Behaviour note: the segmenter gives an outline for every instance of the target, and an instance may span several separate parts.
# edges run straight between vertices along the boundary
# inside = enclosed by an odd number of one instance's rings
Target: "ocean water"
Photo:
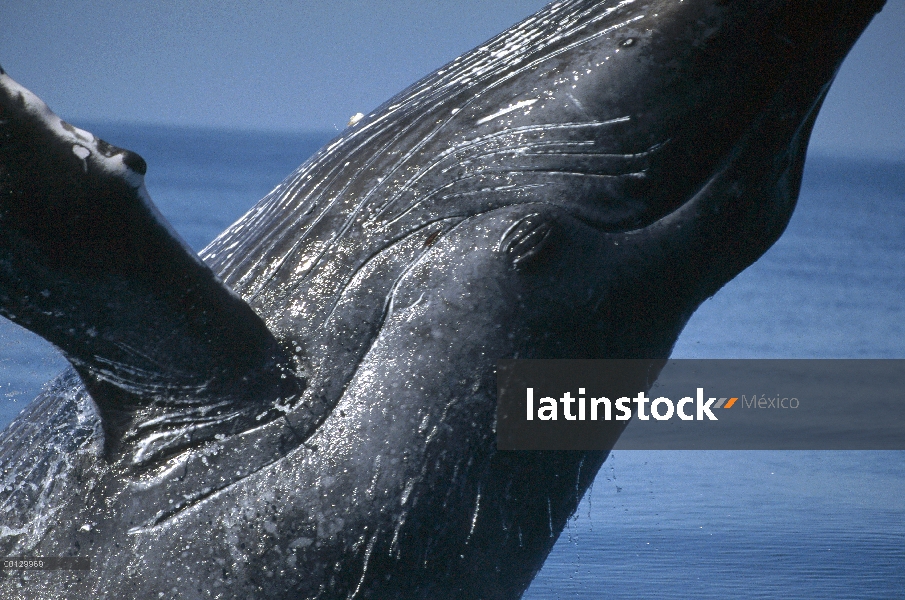
[[[905,598],[905,452],[742,452],[618,451],[612,454],[529,590],[526,599],[673,598]],[[676,358],[905,358],[905,162],[816,157],[809,158],[799,206],[785,235],[763,258],[730,283],[696,312],[673,351]],[[78,123],[114,144],[138,151],[148,162],[147,186],[158,207],[195,250],[205,245],[332,136],[328,133],[280,134]],[[12,419],[65,364],[50,345],[4,320],[0,324],[0,427]]]

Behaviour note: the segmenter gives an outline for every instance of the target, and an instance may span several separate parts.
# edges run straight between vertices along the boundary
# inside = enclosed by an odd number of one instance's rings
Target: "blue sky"
[[[161,1],[146,3],[106,0],[0,0],[0,63],[16,79],[45,99],[58,114],[78,124],[80,119],[275,130],[341,129],[352,113],[368,111],[414,81],[543,6],[545,0],[405,0],[308,2],[289,0],[254,3],[231,0]],[[905,0],[888,0],[887,7],[877,16],[844,65],[818,120],[811,148],[836,153],[905,154]]]

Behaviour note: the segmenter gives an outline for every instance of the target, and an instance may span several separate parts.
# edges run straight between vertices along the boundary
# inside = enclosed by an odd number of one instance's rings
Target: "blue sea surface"
[[[905,452],[786,452],[618,451],[612,454],[524,598],[530,599],[671,598],[905,598]],[[674,349],[675,358],[905,358],[905,162],[812,156],[808,162],[799,207],[782,239],[761,259],[703,305],[692,318]],[[138,151],[148,162],[147,186],[156,204],[190,245],[198,251],[332,136],[328,133],[277,134],[88,123],[78,123],[109,142]],[[47,343],[8,322],[0,320],[0,426],[5,426],[39,391],[43,384],[65,368],[65,361]]]

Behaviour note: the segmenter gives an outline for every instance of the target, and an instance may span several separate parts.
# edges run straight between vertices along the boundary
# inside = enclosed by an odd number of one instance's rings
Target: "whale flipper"
[[[153,462],[183,447],[218,435],[242,431],[282,415],[278,409],[297,400],[303,387],[293,357],[285,351],[253,310],[219,280],[166,223],[149,199],[143,181],[146,163],[135,153],[115,147],[59,119],[42,101],[5,74],[0,74],[0,314],[52,342],[73,365],[95,401],[103,421],[108,452],[117,453],[129,446],[142,463]]]

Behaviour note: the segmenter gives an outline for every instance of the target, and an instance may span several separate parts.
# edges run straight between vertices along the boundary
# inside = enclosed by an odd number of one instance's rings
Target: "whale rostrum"
[[[766,251],[785,230],[798,196],[808,139],[819,107],[845,55],[883,3],[875,0],[820,5],[806,0],[564,1],[543,10],[423,79],[349,126],[196,256],[156,211],[144,186],[145,161],[59,119],[43,102],[0,70],[0,314],[52,342],[72,364],[0,436],[0,556],[90,556],[90,571],[0,571],[3,597],[250,598],[518,598],[530,584],[608,452],[497,452],[495,362],[504,358],[631,358],[651,361],[634,383],[647,391],[693,310]],[[622,421],[607,433],[610,448],[621,432]]]

